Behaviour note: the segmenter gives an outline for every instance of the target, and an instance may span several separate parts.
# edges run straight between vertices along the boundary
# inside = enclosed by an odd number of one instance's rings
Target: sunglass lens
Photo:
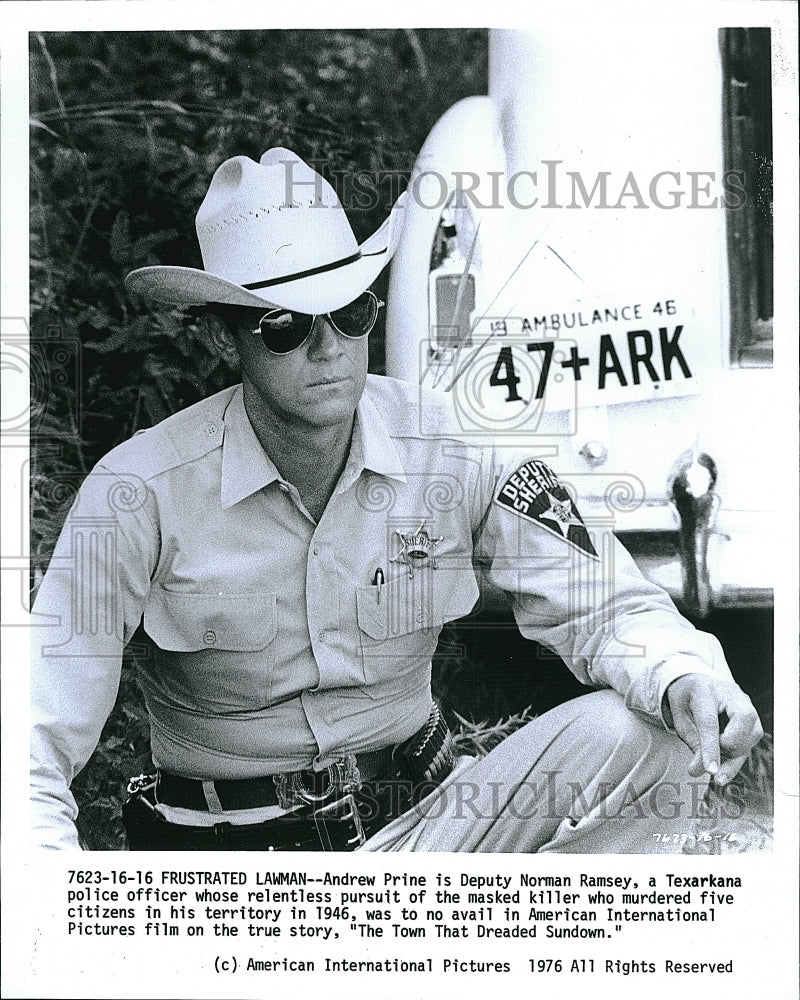
[[[313,316],[306,314],[283,309],[274,309],[262,316],[259,322],[259,331],[265,347],[270,351],[276,354],[285,354],[294,351],[305,341],[309,334],[313,323]]]
[[[378,307],[378,300],[374,294],[368,291],[363,293],[356,299],[347,305],[330,313],[330,317],[337,329],[345,336],[351,338],[359,338],[368,334],[372,329],[377,319]]]

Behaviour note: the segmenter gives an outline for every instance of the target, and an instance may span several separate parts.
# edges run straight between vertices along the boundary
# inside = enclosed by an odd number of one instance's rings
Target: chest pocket
[[[439,634],[444,623],[462,617],[471,612],[480,593],[472,569],[439,569],[416,573],[412,579],[405,573],[381,587],[380,603],[375,586],[357,589],[356,595],[361,654],[365,678],[368,685],[392,680],[417,668],[426,667],[435,650]]]
[[[263,707],[270,702],[270,678],[274,661],[274,643],[277,633],[276,594],[235,594],[179,593],[156,588],[144,612],[144,629],[162,651],[159,684],[172,697],[187,707],[244,710]]]

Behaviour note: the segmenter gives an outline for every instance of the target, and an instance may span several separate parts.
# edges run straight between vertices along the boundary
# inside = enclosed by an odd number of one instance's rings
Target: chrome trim
[[[719,496],[713,491],[717,481],[717,467],[710,455],[692,450],[680,455],[671,472],[669,494],[680,518],[680,548],[683,588],[682,603],[686,610],[697,617],[706,617],[716,601],[708,566],[708,545],[710,535],[714,529],[721,504]]]

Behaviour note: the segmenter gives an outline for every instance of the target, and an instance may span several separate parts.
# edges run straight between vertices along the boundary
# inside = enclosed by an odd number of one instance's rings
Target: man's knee
[[[684,820],[696,814],[706,790],[706,779],[693,779],[687,772],[692,753],[678,737],[664,729],[657,720],[650,720],[628,709],[619,695],[611,691],[601,691],[577,700],[573,710],[575,723],[569,730],[574,749],[571,762],[551,778],[569,800],[566,815],[573,816],[573,822],[590,815],[609,818],[632,818],[668,821]]]
[[[660,777],[675,779],[686,777],[686,769],[691,758],[691,752],[679,738],[665,729],[658,720],[641,716],[627,707],[619,694],[610,690],[602,690],[576,699],[569,704],[571,715],[569,727],[572,746],[583,750],[585,756],[593,759],[598,767],[613,763],[616,769],[646,771],[652,774],[654,781]]]

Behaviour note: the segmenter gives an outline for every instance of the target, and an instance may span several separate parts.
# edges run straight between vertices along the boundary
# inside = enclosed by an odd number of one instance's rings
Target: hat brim
[[[394,255],[402,233],[404,196],[400,197],[382,226],[359,247],[361,255],[356,261],[308,276],[258,289],[250,290],[204,270],[188,267],[159,265],[140,268],[130,273],[124,281],[129,292],[153,303],[186,307],[217,303],[249,307],[269,305],[310,313],[321,314],[343,307],[367,289]]]

